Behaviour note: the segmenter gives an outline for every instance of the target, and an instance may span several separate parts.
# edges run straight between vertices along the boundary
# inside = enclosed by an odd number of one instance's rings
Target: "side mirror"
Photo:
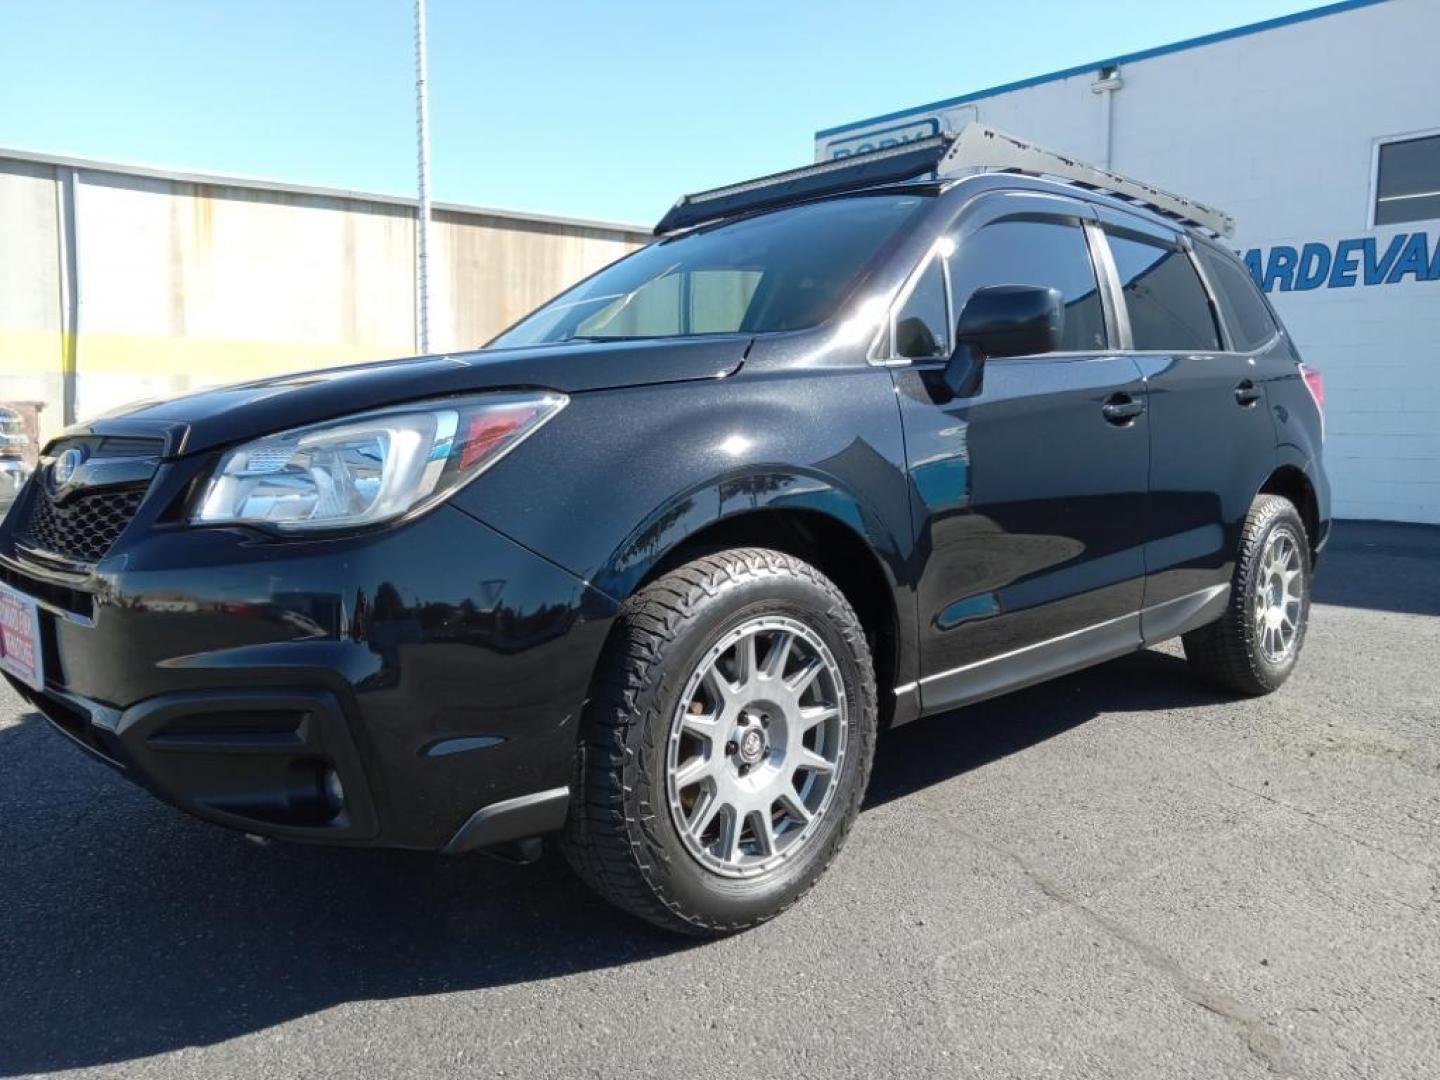
[[[1064,318],[1063,298],[1057,289],[1049,287],[1018,285],[998,285],[978,289],[964,305],[956,327],[956,346],[945,372],[945,382],[956,396],[968,396],[978,391],[985,359],[1039,354],[1055,351],[1059,346]]]

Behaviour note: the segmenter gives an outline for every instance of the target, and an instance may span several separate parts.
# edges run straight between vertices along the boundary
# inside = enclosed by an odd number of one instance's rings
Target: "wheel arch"
[[[894,562],[899,558],[887,530],[851,496],[833,487],[817,492],[813,478],[808,478],[805,506],[790,504],[750,506],[710,516],[696,510],[703,504],[720,510],[728,500],[691,495],[656,516],[638,535],[651,535],[655,523],[668,522],[663,543],[628,544],[596,584],[621,602],[670,570],[701,555],[726,548],[763,547],[785,552],[814,566],[834,582],[855,609],[869,642],[875,668],[882,727],[896,718],[893,687],[911,677],[901,674],[914,664],[914,620],[904,615],[904,590],[898,585]],[[770,481],[751,480],[740,485],[749,489],[782,490],[786,485],[776,485]]]
[[[1314,486],[1303,469],[1294,464],[1282,464],[1272,471],[1256,494],[1273,494],[1283,496],[1295,505],[1306,528],[1312,559],[1316,556],[1322,538],[1319,503]]]

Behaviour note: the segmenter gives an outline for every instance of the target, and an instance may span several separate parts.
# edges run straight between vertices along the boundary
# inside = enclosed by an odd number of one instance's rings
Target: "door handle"
[[[1106,420],[1113,425],[1122,427],[1130,424],[1145,411],[1144,399],[1137,399],[1126,393],[1120,392],[1111,396],[1102,407],[1102,412]]]
[[[1246,378],[1237,385],[1234,392],[1237,403],[1243,407],[1251,407],[1261,400],[1263,392],[1251,379]]]

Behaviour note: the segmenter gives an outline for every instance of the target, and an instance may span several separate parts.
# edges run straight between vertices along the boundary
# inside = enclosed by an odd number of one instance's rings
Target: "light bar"
[[[953,141],[949,136],[936,135],[867,153],[790,170],[683,196],[655,227],[657,236],[743,212],[881,184],[898,182],[933,172]]]

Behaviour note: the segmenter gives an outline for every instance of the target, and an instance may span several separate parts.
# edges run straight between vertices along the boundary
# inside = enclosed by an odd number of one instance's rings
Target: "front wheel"
[[[1257,695],[1273,692],[1288,679],[1298,659],[1308,623],[1312,569],[1310,550],[1304,522],[1294,504],[1280,495],[1264,494],[1256,498],[1244,524],[1227,610],[1219,621],[1184,635],[1183,644],[1191,669],[1209,682],[1246,694]]]
[[[699,558],[659,578],[627,602],[603,657],[585,722],[576,795],[561,848],[582,878],[611,902],[665,928],[709,936],[746,929],[785,910],[810,888],[835,857],[859,809],[871,765],[877,720],[876,695],[871,659],[859,621],[843,594],[815,568],[782,552],[741,548]]]

